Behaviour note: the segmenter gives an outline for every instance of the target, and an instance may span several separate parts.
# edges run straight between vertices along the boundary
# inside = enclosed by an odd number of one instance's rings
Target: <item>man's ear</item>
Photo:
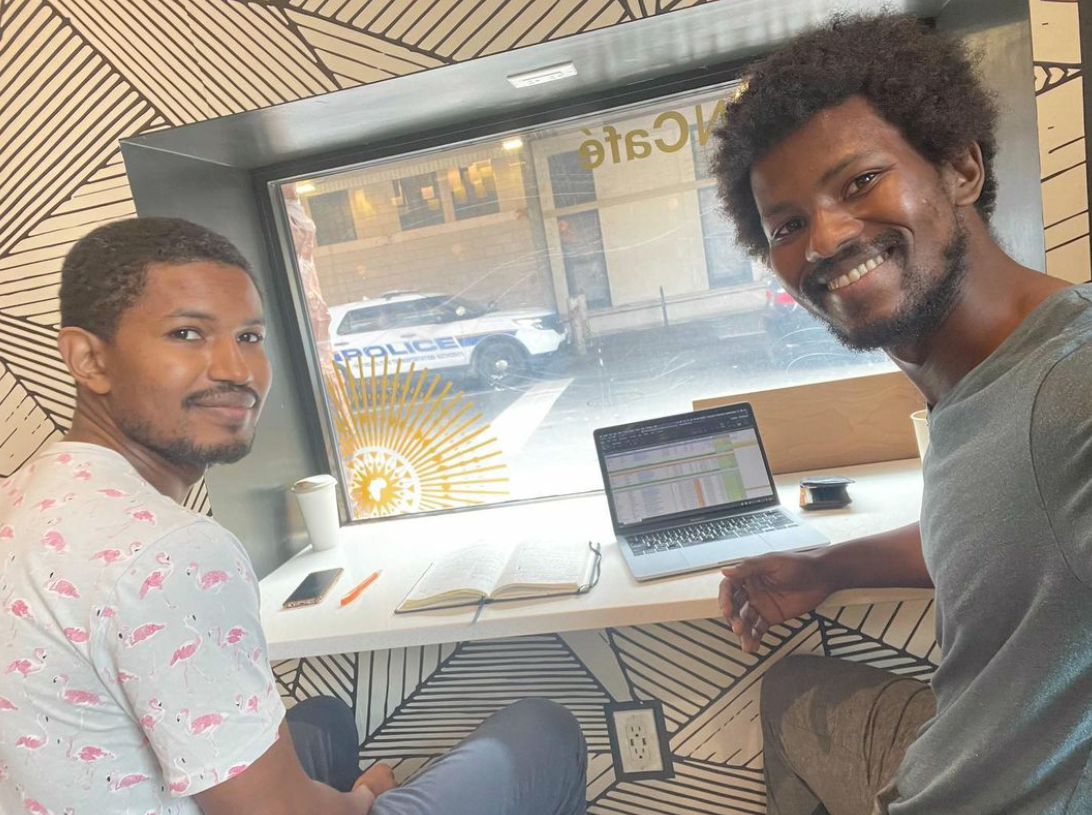
[[[973,142],[953,159],[945,163],[942,168],[942,176],[952,201],[957,206],[973,206],[978,200],[981,194],[986,175],[981,148],[977,142]]]
[[[79,327],[68,326],[61,329],[58,338],[58,347],[61,355],[77,384],[100,396],[108,394],[111,389],[107,368],[107,345],[101,338],[91,332]]]

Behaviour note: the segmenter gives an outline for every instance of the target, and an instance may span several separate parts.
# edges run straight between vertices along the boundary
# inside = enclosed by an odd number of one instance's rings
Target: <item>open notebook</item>
[[[480,544],[454,552],[432,563],[396,610],[400,613],[428,609],[435,609],[511,600],[580,594],[589,591],[598,581],[601,556],[598,544],[586,543],[524,542],[513,547],[491,544]]]

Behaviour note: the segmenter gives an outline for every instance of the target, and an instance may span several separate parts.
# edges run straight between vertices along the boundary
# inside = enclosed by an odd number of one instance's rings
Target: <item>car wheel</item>
[[[523,383],[528,379],[529,367],[528,355],[521,345],[511,340],[493,340],[482,344],[476,349],[472,361],[472,369],[483,386],[498,389],[504,389],[513,387]]]

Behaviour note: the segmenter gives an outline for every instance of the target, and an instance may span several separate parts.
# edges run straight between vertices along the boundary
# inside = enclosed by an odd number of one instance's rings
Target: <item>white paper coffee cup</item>
[[[340,527],[336,494],[337,481],[332,475],[321,474],[301,479],[291,486],[291,490],[296,496],[312,547],[316,550],[329,550],[337,547],[339,543],[339,531]]]

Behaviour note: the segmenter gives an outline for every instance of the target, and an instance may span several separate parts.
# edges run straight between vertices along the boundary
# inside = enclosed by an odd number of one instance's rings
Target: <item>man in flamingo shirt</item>
[[[180,502],[210,464],[235,462],[248,452],[270,383],[262,300],[245,259],[227,240],[199,226],[175,219],[133,219],[98,228],[74,246],[62,267],[60,351],[78,387],[72,430],[0,485],[0,813],[198,813],[235,815],[289,813],[567,815],[585,813],[585,754],[580,731],[571,715],[552,703],[524,701],[499,712],[454,750],[401,789],[383,764],[359,774],[357,734],[350,710],[336,699],[311,699],[286,713],[274,685],[259,619],[259,592],[249,559],[236,539],[212,519],[185,509]]]

